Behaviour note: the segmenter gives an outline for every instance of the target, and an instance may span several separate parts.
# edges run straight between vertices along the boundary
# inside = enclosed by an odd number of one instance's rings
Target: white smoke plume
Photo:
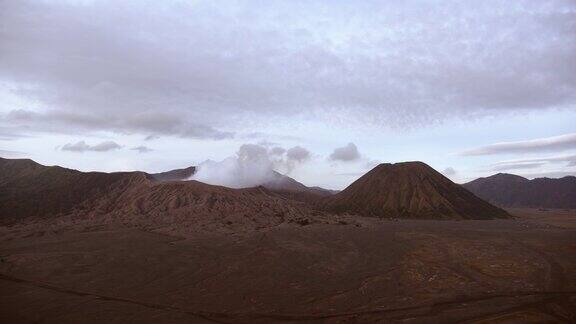
[[[310,152],[302,147],[298,146],[286,150],[279,147],[268,148],[262,145],[252,144],[244,144],[239,149],[235,155],[218,162],[208,160],[200,164],[191,179],[214,185],[219,185],[234,188],[244,188],[257,186],[272,182],[278,179],[280,173],[289,173],[298,165],[310,159]]]

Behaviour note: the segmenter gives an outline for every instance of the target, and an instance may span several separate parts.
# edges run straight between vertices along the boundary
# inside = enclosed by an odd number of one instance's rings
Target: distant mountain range
[[[169,217],[186,222],[195,217],[200,223],[190,224],[190,228],[221,218],[232,224],[243,224],[248,227],[268,225],[291,220],[300,221],[312,215],[330,218],[333,214],[364,215],[362,216],[421,219],[489,219],[510,217],[505,210],[495,207],[576,208],[576,177],[570,176],[559,179],[542,178],[531,180],[511,174],[500,174],[475,180],[463,185],[457,185],[423,162],[408,162],[379,165],[340,192],[305,185],[285,175],[274,173],[274,179],[255,188],[235,189],[212,185],[188,179],[197,171],[194,166],[160,173],[130,172],[103,173],[99,172],[82,172],[55,166],[44,166],[27,159],[0,159],[0,224],[10,224],[24,218],[45,217],[52,215],[97,218],[101,215],[138,222],[140,216],[159,222]]]
[[[166,222],[188,224],[190,228],[201,226],[211,226],[215,223],[241,224],[248,227],[269,226],[276,223],[304,218],[308,215],[309,209],[301,203],[290,199],[286,199],[283,195],[261,186],[253,188],[235,189],[211,185],[192,180],[185,181],[194,169],[188,168],[153,174],[142,172],[83,172],[55,166],[45,166],[28,159],[8,159],[0,158],[0,225],[14,224],[26,219],[43,219],[54,216],[68,216],[72,219],[101,219],[120,222],[143,224],[147,226],[160,226]],[[291,188],[283,188],[279,182],[276,187],[289,192]],[[317,189],[310,189],[308,194],[312,195]],[[307,187],[302,185],[299,189],[305,191]],[[291,185],[298,186],[295,181]]]
[[[576,208],[576,177],[572,176],[567,176],[558,179],[546,178],[538,178],[531,180],[516,175],[503,173],[499,173],[489,177],[480,178],[464,184],[463,187],[467,189],[479,197],[493,204],[504,207],[558,208]]]
[[[274,180],[256,188],[234,189],[211,185],[192,180],[186,181],[195,173],[195,166],[160,173],[130,172],[83,172],[56,166],[45,166],[28,159],[8,159],[0,158],[0,224],[11,224],[26,218],[44,218],[55,215],[98,215],[121,214],[157,216],[163,213],[174,217],[183,214],[193,214],[197,217],[205,217],[228,214],[233,218],[237,215],[255,215],[269,222],[279,217],[307,214],[308,209],[298,206],[303,202],[310,202],[333,193],[328,190],[314,187],[310,188],[289,177],[276,172]]]

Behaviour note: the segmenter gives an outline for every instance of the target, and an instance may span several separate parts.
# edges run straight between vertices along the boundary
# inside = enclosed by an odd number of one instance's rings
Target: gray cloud
[[[542,162],[552,163],[559,162],[569,162],[576,161],[576,155],[561,155],[559,156],[552,156],[535,158],[521,159],[510,160],[502,161],[495,163],[495,165],[500,165],[512,163],[519,163]]]
[[[506,154],[513,153],[529,153],[536,152],[559,151],[572,149],[576,149],[576,133],[557,136],[523,141],[509,142],[505,142],[493,144],[462,152],[461,155],[473,156],[477,155]]]
[[[20,157],[26,155],[26,153],[21,152],[17,151],[5,150],[0,149],[0,157],[9,157],[7,158],[16,157]]]
[[[520,169],[535,169],[546,165],[566,163],[566,167],[576,166],[576,155],[560,155],[558,156],[553,156],[533,158],[521,159],[508,160],[502,161],[492,164],[490,171],[502,171]]]
[[[333,161],[337,161],[348,162],[360,160],[361,156],[355,144],[353,143],[348,143],[346,146],[334,149],[334,151],[330,154],[329,159]]]
[[[302,147],[298,146],[296,146],[291,148],[286,151],[286,156],[289,161],[294,161],[300,163],[308,160],[312,157],[311,156],[310,152],[306,149]]]
[[[272,147],[274,148],[270,149],[270,154],[275,155],[283,155],[286,151],[287,150],[281,147]],[[267,145],[263,145],[261,142],[260,145],[264,146],[268,146]]]
[[[534,169],[542,166],[546,163],[514,163],[516,164],[511,163],[510,164],[506,164],[494,166],[492,169],[494,171],[503,171],[521,169]]]
[[[120,149],[121,147],[120,145],[112,141],[105,141],[95,145],[89,145],[84,142],[86,141],[81,141],[74,143],[70,143],[63,145],[60,149],[63,151],[77,152],[82,153],[87,151],[100,152],[105,152],[113,150]]]
[[[531,109],[554,109],[576,104],[576,2],[565,0],[512,2],[499,0],[465,3],[454,1],[423,2],[419,1],[385,2],[369,0],[349,2],[246,1],[221,4],[211,1],[165,1],[152,3],[101,1],[72,2],[60,1],[4,0],[0,2],[0,20],[5,27],[0,32],[0,89],[36,106],[36,112],[17,121],[22,133],[36,131],[66,132],[71,129],[121,132],[221,139],[231,137],[235,130],[246,130],[251,123],[264,120],[284,121],[294,116],[307,115],[327,122],[346,121],[396,127],[424,125],[450,118],[465,118]],[[15,116],[3,115],[0,124],[12,124]],[[31,112],[26,104],[10,109]]]
[[[21,130],[17,128],[13,127],[1,127],[0,125],[0,140],[9,141],[18,139],[26,137],[30,137],[25,135],[21,134]],[[1,121],[0,119],[0,123],[1,125]]]
[[[568,163],[568,166],[574,165],[576,162],[576,155],[562,155],[558,156],[554,156],[534,158],[523,159],[519,159],[502,161],[492,164],[496,167],[510,165],[522,164],[545,163]]]
[[[146,153],[154,151],[146,146],[136,146],[138,147],[134,147],[130,149],[136,151],[139,153]]]
[[[150,141],[160,138],[158,135],[150,134],[152,135],[149,135],[145,137],[145,141]]]
[[[57,111],[49,111],[45,113],[39,113],[27,110],[20,109],[10,111],[5,116],[0,116],[0,120],[15,126],[19,125],[39,131],[67,133],[77,133],[86,130],[107,130],[120,133],[146,133],[153,132],[158,134],[205,139],[223,139],[232,137],[233,133],[219,131],[211,127],[187,122],[175,116],[161,112],[140,112],[126,116],[121,112],[111,112],[107,114],[85,114],[73,112]],[[148,135],[145,140],[157,139],[157,135]]]
[[[455,175],[457,173],[455,169],[451,167],[447,167],[449,168],[444,169],[441,173],[447,177],[451,177]]]
[[[258,132],[251,132],[247,133],[244,133],[238,136],[239,137],[246,139],[265,139],[259,142],[262,143],[267,143],[269,144],[274,142],[269,142],[268,139],[273,139],[289,141],[301,141],[302,137],[291,135],[276,134],[272,133]]]

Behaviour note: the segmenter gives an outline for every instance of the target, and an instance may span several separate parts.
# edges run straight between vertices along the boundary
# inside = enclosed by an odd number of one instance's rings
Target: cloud
[[[495,169],[501,168],[505,168],[508,166],[522,165],[526,164],[531,165],[539,164],[543,165],[546,164],[563,163],[567,163],[567,166],[571,166],[576,165],[576,155],[561,155],[559,156],[554,156],[533,158],[521,159],[507,160],[498,162],[493,164]]]
[[[26,155],[26,153],[21,152],[17,151],[5,150],[0,149],[0,157],[9,157],[7,158],[16,157],[20,157]]]
[[[201,139],[224,139],[233,137],[233,133],[219,131],[211,127],[192,123],[164,112],[142,112],[126,115],[121,111],[111,112],[105,115],[58,111],[53,110],[42,113],[22,109],[12,110],[3,116],[0,116],[0,120],[15,126],[21,126],[39,131],[63,133],[79,133],[87,130],[92,131],[106,130],[118,133],[156,133],[147,136],[145,140],[152,140],[158,138],[158,134]]]
[[[278,173],[290,173],[294,168],[310,159],[310,153],[307,149],[297,146],[291,148],[287,150],[277,147],[271,149],[267,146],[255,144],[243,144],[234,155],[218,162],[209,160],[205,161],[199,165],[192,179],[214,185],[219,185],[234,188],[242,188],[259,186],[266,183],[270,183],[278,180]]]
[[[154,134],[150,135],[149,135],[145,137],[146,142],[147,141],[150,141],[155,140],[160,138],[160,136],[156,135],[152,135]]]
[[[22,134],[21,135],[21,130],[18,129],[13,127],[0,127],[0,140],[8,141],[20,139],[20,138],[29,137]]]
[[[252,187],[260,185],[267,182],[273,178],[273,163],[269,156],[266,147],[253,144],[244,144],[239,149],[235,155],[220,162],[208,161],[200,164],[192,179],[211,184],[237,188]]]
[[[291,135],[278,134],[274,133],[260,132],[250,132],[248,133],[243,133],[238,135],[239,138],[251,140],[258,139],[265,139],[258,142],[260,143],[269,144],[276,144],[267,140],[272,139],[286,141],[290,141],[297,142],[302,140],[302,137]],[[253,119],[252,122],[256,121],[256,116],[252,116]]]
[[[576,155],[557,155],[559,156],[536,157],[532,158],[518,159],[506,160],[497,162],[492,164],[490,170],[493,171],[502,171],[522,169],[535,169],[543,167],[548,165],[559,164],[564,163],[566,167],[576,166]]]
[[[3,109],[0,126],[16,122],[21,133],[44,131],[60,133],[67,132],[104,131],[177,136],[205,139],[224,139],[270,122],[287,122],[300,117],[311,117],[329,124],[365,124],[399,128],[423,126],[453,118],[466,118],[532,110],[560,109],[576,105],[576,2],[565,0],[512,2],[501,0],[492,0],[463,4],[456,1],[417,1],[385,2],[368,0],[351,2],[239,1],[224,5],[211,1],[171,1],[151,2],[6,0],[0,2],[0,20],[6,27],[0,33],[0,91],[18,97],[20,104]],[[6,110],[30,112],[29,118],[15,120]]]
[[[284,148],[280,147],[274,147],[270,150],[270,154],[275,155],[282,155],[287,151]],[[264,146],[268,146],[266,145],[260,144],[260,145]]]
[[[469,156],[499,154],[522,153],[544,152],[551,151],[561,151],[573,149],[576,149],[576,133],[562,135],[551,137],[522,141],[497,143],[462,152],[461,155]]]
[[[304,148],[299,146],[296,146],[286,150],[286,155],[285,159],[281,163],[286,173],[291,173],[298,165],[310,160],[311,158],[311,152]]]
[[[576,161],[576,155],[561,155],[559,156],[553,156],[533,158],[521,159],[508,160],[502,161],[495,163],[495,165],[501,165],[513,163],[522,163],[541,162],[552,163],[565,162],[569,162]]]
[[[298,146],[296,146],[291,148],[286,151],[286,156],[289,161],[292,161],[300,163],[309,160],[311,157],[310,152],[306,149],[302,147]]]
[[[361,156],[355,144],[353,143],[348,143],[346,146],[334,149],[334,151],[329,155],[329,160],[335,161],[350,162],[360,160]]]
[[[449,168],[445,168],[441,173],[447,177],[451,177],[456,175],[457,173],[455,169],[451,167],[447,167]]]
[[[518,163],[516,164],[506,164],[494,166],[492,169],[494,171],[503,171],[521,169],[531,169],[538,168],[544,165],[546,163]]]
[[[146,146],[136,146],[138,147],[134,147],[130,149],[136,151],[139,153],[146,153],[154,151]]]
[[[120,145],[112,141],[105,141],[95,145],[89,145],[84,142],[86,141],[78,141],[80,142],[64,144],[59,150],[65,151],[76,152],[82,153],[87,151],[98,152],[106,152],[122,148]]]

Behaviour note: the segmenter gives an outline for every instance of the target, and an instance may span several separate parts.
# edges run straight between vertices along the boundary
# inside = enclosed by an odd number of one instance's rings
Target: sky
[[[517,174],[530,178],[576,175],[576,2],[567,0],[537,1],[340,1],[200,1],[0,0],[0,157],[30,158],[42,164],[63,166],[86,171],[118,171],[137,170],[156,172],[245,156],[243,152],[256,152],[273,162],[274,168],[310,186],[342,189],[379,163],[419,160],[427,163],[458,183],[500,172]]]

